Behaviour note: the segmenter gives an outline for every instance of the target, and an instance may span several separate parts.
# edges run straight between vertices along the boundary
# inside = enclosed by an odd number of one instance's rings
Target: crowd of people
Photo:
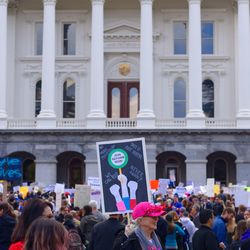
[[[6,201],[1,201],[0,195],[0,250],[85,250],[165,250],[172,250],[176,249],[183,250],[250,250],[250,211],[246,206],[242,205],[235,207],[233,196],[222,192],[213,199],[204,195],[190,195],[181,199],[178,194],[170,195],[162,195],[158,194],[153,197],[154,202],[151,203],[147,201],[138,203],[131,214],[114,214],[104,215],[97,208],[97,202],[93,200],[81,208],[75,207],[69,200],[67,195],[63,194],[61,207],[56,213],[55,208],[55,192],[43,194],[39,191],[28,195],[24,200],[19,193],[9,193]]]

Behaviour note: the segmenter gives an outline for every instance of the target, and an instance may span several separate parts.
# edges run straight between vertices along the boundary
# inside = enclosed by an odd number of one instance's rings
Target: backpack
[[[72,250],[84,250],[86,249],[84,245],[83,246],[81,238],[80,236],[77,230],[78,229],[71,229],[68,231],[69,243],[69,248],[67,249]]]
[[[185,234],[184,236],[180,235],[177,232],[176,242],[177,240],[178,250],[187,250],[191,249],[189,247],[189,242],[190,236],[185,226],[181,226],[181,227]]]

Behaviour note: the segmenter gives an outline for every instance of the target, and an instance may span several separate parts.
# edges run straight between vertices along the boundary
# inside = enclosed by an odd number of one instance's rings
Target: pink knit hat
[[[165,211],[163,211],[161,206],[157,206],[149,202],[140,202],[142,203],[137,204],[134,209],[132,215],[132,217],[134,220],[140,217],[148,216],[149,217],[157,217],[162,215],[165,214]]]

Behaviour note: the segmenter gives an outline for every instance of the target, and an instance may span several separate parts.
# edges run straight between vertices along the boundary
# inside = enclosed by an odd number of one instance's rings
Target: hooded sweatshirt
[[[190,219],[191,218],[185,217],[181,217],[180,220],[183,225],[187,230],[189,234],[189,241],[192,242],[192,238],[194,234],[198,229],[196,228],[194,224]]]

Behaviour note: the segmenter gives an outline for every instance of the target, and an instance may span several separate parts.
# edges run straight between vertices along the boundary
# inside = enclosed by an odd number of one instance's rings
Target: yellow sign
[[[220,185],[214,185],[214,191],[215,195],[221,194],[220,193]]]
[[[23,186],[21,187],[20,188],[19,194],[20,193],[21,193],[24,200],[26,198],[28,191],[29,191],[28,186]]]

